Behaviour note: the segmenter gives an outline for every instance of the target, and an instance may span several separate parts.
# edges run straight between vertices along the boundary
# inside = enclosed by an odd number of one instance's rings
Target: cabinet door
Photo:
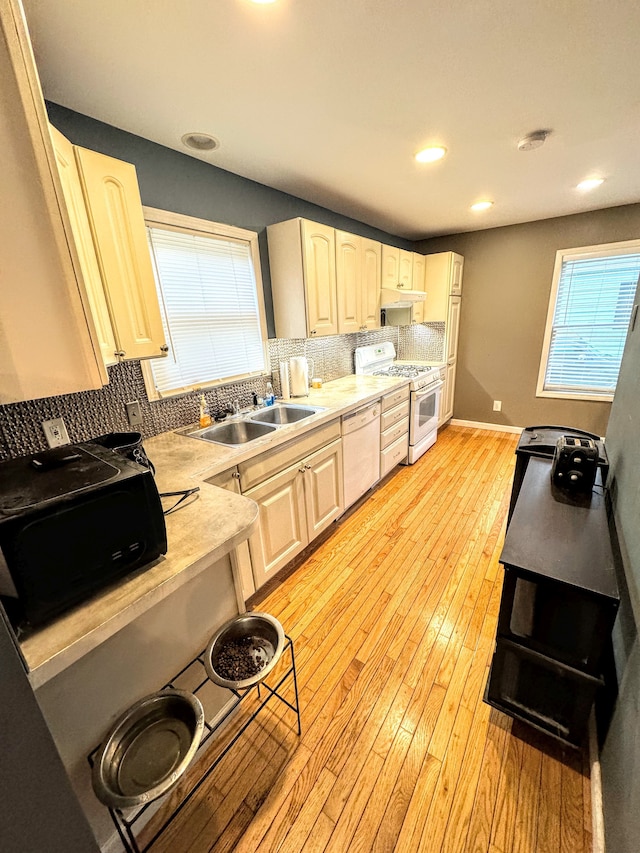
[[[380,299],[381,277],[381,243],[366,238],[362,238],[362,267],[361,312],[360,316],[363,330],[380,328]]]
[[[400,250],[397,248],[382,244],[382,287],[397,290],[400,278]]]
[[[94,242],[120,357],[125,359],[158,357],[167,353],[163,349],[166,345],[147,240],[136,174],[134,165],[76,146],[75,150]]]
[[[446,322],[449,305],[450,277],[450,257],[452,253],[444,252],[425,256],[425,281],[426,301],[424,307],[424,322]]]
[[[303,247],[303,262],[305,286],[308,329],[311,336],[334,335],[338,333],[336,286],[335,245],[335,233],[333,228],[304,220],[301,223]]]
[[[72,143],[54,127],[49,126],[63,191],[82,272],[100,349],[105,365],[117,363],[116,344],[99,267],[94,246]]]
[[[456,362],[454,361],[446,365],[446,372],[440,400],[440,404],[441,408],[438,421],[438,426],[440,426],[450,419],[453,414],[453,408],[455,387],[456,367]]]
[[[303,476],[299,469],[301,466],[295,465],[243,494],[258,503],[260,531],[250,539],[251,555],[256,589],[300,552],[308,543],[303,482]]]
[[[304,485],[308,540],[311,541],[334,520],[341,514],[343,507],[342,441],[339,440],[307,457],[303,462],[304,472]]]
[[[100,388],[108,380],[98,345],[65,204],[48,127],[46,112],[21,6],[18,2],[2,2],[0,6],[0,145],[3,155],[0,165],[0,183],[2,198],[0,209],[0,404]]]
[[[361,327],[361,293],[362,287],[361,238],[343,231],[335,231],[336,245],[336,286],[338,313],[338,334],[357,332]]]
[[[399,255],[399,278],[398,287],[401,289],[412,289],[413,265],[413,253],[405,250],[400,250]]]
[[[449,307],[446,328],[446,356],[448,362],[456,358],[459,332],[461,301],[461,297],[451,297],[449,301]]]
[[[424,292],[425,288],[425,257],[417,253],[413,253],[412,289],[419,290]],[[412,323],[422,323],[424,319],[424,302],[414,304],[412,312]]]
[[[450,295],[460,296],[462,291],[462,277],[464,260],[463,256],[456,253],[452,253],[451,269],[450,290]]]

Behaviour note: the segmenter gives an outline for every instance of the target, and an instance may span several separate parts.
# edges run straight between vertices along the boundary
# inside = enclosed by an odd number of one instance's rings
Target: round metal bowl
[[[262,681],[274,667],[281,656],[285,641],[284,631],[277,619],[269,614],[257,612],[249,612],[233,618],[222,626],[209,642],[205,655],[205,668],[210,679],[218,685],[232,689],[241,689],[250,687]],[[231,641],[251,641],[251,648],[248,652],[255,661],[263,665],[255,675],[239,680],[234,680],[224,676],[218,669],[221,654]]]
[[[167,793],[178,781],[196,754],[204,728],[204,710],[198,698],[190,693],[169,688],[145,697],[128,709],[114,724],[95,757],[92,775],[93,790],[101,802],[111,808],[131,808],[145,804]]]

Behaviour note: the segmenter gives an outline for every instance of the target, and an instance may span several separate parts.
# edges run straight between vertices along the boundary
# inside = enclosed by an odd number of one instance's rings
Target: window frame
[[[536,397],[601,402],[612,402],[614,394],[590,394],[579,390],[573,391],[545,390],[544,386],[548,363],[558,291],[563,264],[566,259],[575,260],[587,260],[629,254],[637,254],[640,250],[640,239],[589,246],[561,249],[556,252],[556,256],[547,313],[536,391]]]
[[[143,376],[148,397],[150,401],[169,399],[240,382],[257,377],[271,376],[268,342],[268,333],[264,297],[264,288],[260,261],[258,233],[238,227],[155,208],[143,206],[143,213],[146,226],[203,236],[210,236],[247,242],[253,267],[260,328],[265,366],[264,370],[211,380],[203,378],[203,382],[167,391],[159,391],[156,387],[151,366],[148,360],[141,362]],[[152,256],[152,263],[155,272],[155,263]]]

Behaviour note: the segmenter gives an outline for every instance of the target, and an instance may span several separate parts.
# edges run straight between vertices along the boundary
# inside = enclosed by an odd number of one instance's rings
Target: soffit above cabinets
[[[638,38],[640,31],[640,3],[581,0],[577,3],[515,3],[511,0],[473,3],[408,0],[396,4],[372,0],[284,0],[266,6],[241,0],[160,4],[137,0],[86,3],[79,0],[24,0],[46,98],[222,168],[410,239],[545,218],[640,201],[640,166],[636,145],[640,134]],[[210,133],[221,142],[217,149],[202,152],[185,149],[180,139],[187,132]],[[539,150],[517,151],[518,139],[541,128],[553,131]],[[437,144],[447,147],[447,155],[437,163],[419,164],[413,158],[418,149]],[[591,193],[578,193],[576,184],[597,172],[607,181]],[[469,205],[486,197],[496,202],[489,211],[474,214]]]

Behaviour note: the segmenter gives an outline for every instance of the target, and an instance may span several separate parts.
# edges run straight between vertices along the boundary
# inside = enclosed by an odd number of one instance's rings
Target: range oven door
[[[409,439],[409,463],[414,462],[435,443],[437,436],[437,430],[442,382],[438,381],[427,388],[411,392],[410,424]]]

